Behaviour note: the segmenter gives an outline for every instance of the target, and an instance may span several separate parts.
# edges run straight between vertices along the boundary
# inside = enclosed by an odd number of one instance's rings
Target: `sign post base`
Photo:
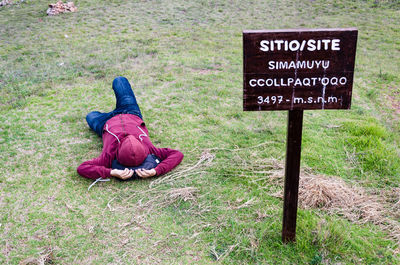
[[[284,197],[282,240],[284,243],[289,242],[294,242],[296,238],[296,220],[297,216],[298,194],[300,166],[301,150],[302,132],[303,114],[303,110],[289,110],[288,117],[288,124],[286,153],[285,174]]]

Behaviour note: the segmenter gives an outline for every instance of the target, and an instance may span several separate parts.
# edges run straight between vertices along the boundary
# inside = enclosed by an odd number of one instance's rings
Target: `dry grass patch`
[[[19,264],[22,265],[46,265],[55,264],[53,254],[53,249],[49,248],[45,248],[41,253],[40,251],[40,255],[38,258],[30,257],[21,261]]]
[[[400,224],[392,218],[398,216],[400,201],[389,204],[384,192],[379,197],[380,191],[373,194],[362,187],[355,185],[351,185],[339,178],[313,174],[309,169],[302,170],[299,185],[299,204],[302,209],[320,209],[325,211],[330,214],[337,214],[343,216],[351,222],[359,224],[371,223],[379,226],[384,230],[388,232],[390,236],[400,244]],[[283,164],[279,164],[276,160],[272,160],[269,164],[274,165],[268,176],[272,183],[277,184],[282,188],[272,195],[276,197],[283,198],[283,183],[284,169]]]
[[[299,197],[300,204],[304,209],[317,208],[342,214],[348,219],[357,223],[363,223],[370,222],[381,225],[384,214],[384,207],[381,202],[381,199],[376,196],[367,194],[363,187],[351,186],[340,179],[332,177],[328,177],[317,175],[305,175],[304,172],[300,180]]]
[[[215,155],[211,153],[207,152],[203,152],[200,158],[196,164],[187,166],[178,171],[176,171],[171,174],[169,174],[164,177],[158,179],[151,182],[150,187],[150,188],[158,185],[162,183],[165,184],[174,182],[180,179],[189,177],[191,175],[199,174],[204,172],[204,169],[211,165],[211,164],[215,157]]]

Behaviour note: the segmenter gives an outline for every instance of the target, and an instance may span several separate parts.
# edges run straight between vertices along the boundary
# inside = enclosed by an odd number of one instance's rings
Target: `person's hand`
[[[143,169],[139,169],[135,170],[136,174],[140,177],[142,178],[146,178],[151,177],[156,175],[156,171],[154,168],[149,170]]]
[[[116,177],[120,179],[125,180],[133,176],[134,171],[127,168],[124,169],[126,170],[112,169],[111,172],[111,176]]]

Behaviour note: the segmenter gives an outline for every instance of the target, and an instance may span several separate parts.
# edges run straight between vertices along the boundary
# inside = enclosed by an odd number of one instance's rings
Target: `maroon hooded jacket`
[[[167,148],[156,148],[152,143],[148,135],[148,131],[142,119],[135,115],[129,114],[119,114],[108,120],[104,126],[102,138],[103,142],[103,149],[100,156],[91,160],[82,163],[77,169],[78,174],[84,177],[92,179],[105,178],[111,177],[110,175],[112,163],[116,156],[119,141],[118,143],[117,136],[120,141],[128,134],[132,135],[142,142],[147,149],[148,147],[149,154],[153,154],[160,158],[163,161],[155,167],[156,175],[161,175],[170,171],[182,161],[183,155],[180,151]]]

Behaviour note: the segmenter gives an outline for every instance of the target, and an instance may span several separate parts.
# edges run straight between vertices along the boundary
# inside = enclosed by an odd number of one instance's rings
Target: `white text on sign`
[[[264,40],[260,41],[260,50],[265,52],[280,51],[302,51],[305,49],[308,51],[316,51],[325,50],[340,51],[340,39],[326,39],[318,40],[311,39],[305,40],[300,41],[296,40]]]

